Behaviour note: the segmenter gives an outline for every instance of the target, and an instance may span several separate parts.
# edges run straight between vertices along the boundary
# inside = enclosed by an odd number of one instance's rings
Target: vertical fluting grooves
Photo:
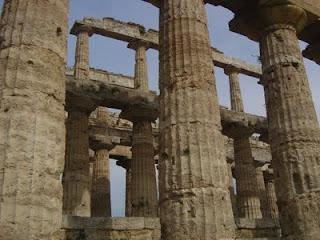
[[[60,178],[63,167],[63,158],[65,147],[64,112],[65,94],[65,72],[67,25],[68,2],[64,0],[59,0],[55,2],[28,0],[5,0],[3,6],[1,18],[0,79],[0,232],[0,239],[7,240],[35,239],[39,240],[50,239],[61,228],[62,189]],[[61,29],[60,35],[55,34],[57,27]]]
[[[268,202],[269,213],[272,219],[274,219],[277,223],[279,220],[279,212],[277,204],[277,200],[274,183],[274,180],[269,177],[270,178],[265,178],[266,194],[267,204]]]
[[[304,66],[295,28],[291,26],[278,24],[269,27],[260,41],[261,46],[261,57],[263,65],[263,83],[265,88],[269,130],[269,135],[273,160],[273,165],[275,172],[275,180],[278,203],[283,234],[283,239],[317,239],[320,228],[319,220],[320,210],[320,165],[319,161],[320,135],[319,127]]]
[[[260,200],[256,175],[253,156],[252,155],[252,150],[250,142],[250,129],[244,129],[240,131],[234,130],[233,134],[234,138],[233,146],[234,144],[235,168],[235,174],[237,182],[237,207],[238,217],[243,218],[255,219],[262,218],[262,214],[260,208]],[[234,69],[231,68],[225,71],[229,76],[230,89],[231,103],[231,108],[233,111],[244,112],[244,108],[242,98],[239,80],[239,73]]]
[[[234,225],[230,198],[228,190],[228,178],[227,165],[224,155],[224,142],[221,134],[220,115],[213,74],[213,65],[211,59],[209,38],[203,1],[170,0],[161,2],[160,13],[160,124],[160,200],[162,229],[164,238],[169,240],[176,239],[216,239],[225,238],[232,239],[234,234]]]
[[[108,149],[97,149],[95,153],[93,168],[92,182],[91,195],[91,217],[111,217],[111,209],[110,186],[109,162],[109,153]]]
[[[86,113],[79,111],[69,111],[66,127],[67,127],[67,135],[66,156],[64,176],[64,197],[63,195],[64,203],[63,208],[64,214],[79,216],[90,216],[90,208],[89,163],[89,155],[88,120],[88,116]]]
[[[154,156],[154,151],[152,131],[152,127],[150,121],[139,120],[134,122],[133,129],[131,171],[131,216],[138,217],[156,217],[158,213],[158,204],[157,195],[156,178]]]
[[[92,104],[82,99],[74,99],[72,103],[68,107],[68,116],[66,126],[67,132],[64,177],[63,181],[64,183],[63,210],[64,214],[78,216],[90,217],[90,212],[90,178],[89,170],[90,166],[89,161],[89,130],[88,121],[89,113],[93,110]],[[74,77],[79,81],[89,79],[89,29],[80,29],[82,30],[78,33],[74,71]]]
[[[86,31],[82,31],[78,33],[77,38],[76,46],[75,59],[75,64],[74,75],[76,79],[88,79],[89,77],[89,69],[90,67],[88,63],[89,63],[89,33]]]
[[[270,209],[267,198],[267,195],[265,183],[264,176],[262,168],[257,166],[256,168],[257,186],[260,201],[262,217],[265,218],[270,218],[271,216]]]
[[[134,82],[135,88],[144,91],[149,91],[148,80],[148,71],[147,64],[146,47],[144,46],[138,46],[136,49],[135,62],[136,60],[135,69],[135,80]]]
[[[237,181],[237,197],[238,215],[240,218],[244,218],[255,219],[262,218],[262,214],[260,208],[260,200],[258,190],[256,174],[255,168],[253,164],[252,149],[251,151],[250,141],[248,137],[244,138],[238,138],[238,137],[234,139],[235,166],[235,173]]]
[[[132,203],[131,198],[131,181],[132,177],[131,164],[131,160],[127,159],[126,170],[126,184],[125,201],[126,199],[125,208],[125,216],[127,217],[131,216]]]

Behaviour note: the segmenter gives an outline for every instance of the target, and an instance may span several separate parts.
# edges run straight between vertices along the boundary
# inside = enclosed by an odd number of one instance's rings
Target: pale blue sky
[[[75,20],[88,16],[97,18],[110,17],[125,21],[138,23],[143,25],[147,28],[158,29],[158,9],[140,0],[70,0],[70,19],[69,23],[71,27]],[[254,64],[258,63],[257,59],[259,54],[258,44],[253,42],[242,36],[228,31],[228,21],[232,20],[233,14],[229,11],[219,7],[207,6],[209,28],[211,37],[212,46],[221,50],[227,55],[240,58]],[[118,73],[133,75],[134,69],[134,52],[126,47],[126,43],[98,36],[92,36],[90,43],[90,63],[92,67],[99,68]],[[257,80],[246,76],[241,76],[241,87],[246,111],[265,116],[264,96],[262,87],[257,84]],[[113,216],[120,216],[124,215],[124,198],[125,172],[111,161],[112,206]],[[319,117],[320,109],[320,83],[319,79],[320,73],[320,67],[308,60],[305,60],[311,87],[318,115]],[[217,68],[216,73],[217,84],[219,99],[221,105],[230,106],[229,101],[229,93],[228,78],[224,75],[222,70]],[[152,90],[158,90],[158,53],[153,50],[148,50],[149,76]],[[69,36],[68,61],[68,65],[72,66],[74,62],[75,36]],[[0,0],[1,6],[4,0]]]

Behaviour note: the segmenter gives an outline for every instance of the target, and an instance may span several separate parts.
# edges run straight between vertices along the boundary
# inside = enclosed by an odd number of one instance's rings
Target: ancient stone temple
[[[159,15],[159,30],[147,29],[141,25],[106,17],[99,19],[89,16],[72,24],[70,34],[76,37],[74,67],[66,67],[67,52],[69,0],[4,0],[0,24],[0,240],[230,240],[237,239],[276,240],[320,240],[320,130],[303,57],[320,64],[320,2],[315,0],[239,0],[235,1],[209,0],[143,0],[145,4],[152,4]],[[260,64],[254,65],[230,56],[211,46],[206,4],[223,7],[235,14],[228,27],[231,31],[247,37],[258,44],[260,49]],[[122,41],[135,56],[134,77],[93,68],[90,64],[90,38],[95,35]],[[239,75],[254,77],[265,94],[266,117],[247,113]],[[111,184],[112,160],[125,171],[125,217],[112,217]],[[149,49],[159,51],[159,93],[150,91],[147,54]],[[231,109],[219,105],[216,68],[221,68],[229,80]],[[303,51],[299,39],[308,45]]]

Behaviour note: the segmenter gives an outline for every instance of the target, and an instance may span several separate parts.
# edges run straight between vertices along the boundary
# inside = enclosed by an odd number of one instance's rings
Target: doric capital
[[[131,49],[136,50],[140,48],[145,48],[146,50],[150,48],[150,43],[147,42],[142,40],[136,40],[129,42],[129,43],[127,47]]]
[[[285,3],[281,4],[268,3],[262,4],[259,10],[260,17],[263,24],[268,28],[279,27],[283,28],[286,27],[292,27],[298,32],[303,29],[308,20],[307,12],[301,8],[295,5]]]
[[[230,75],[234,73],[238,73],[238,75],[241,71],[241,69],[233,65],[228,65],[225,69],[224,67],[224,72],[226,75]]]
[[[88,115],[88,117],[91,113],[97,106],[95,102],[90,98],[79,96],[74,96],[70,94],[68,94],[66,98],[66,103],[67,103],[65,108],[67,112],[73,111],[86,112]]]
[[[112,142],[112,138],[108,136],[96,134],[94,135],[90,135],[89,139],[90,147],[92,150],[96,151],[105,149],[106,150],[110,151],[114,146]]]
[[[123,110],[120,115],[120,119],[121,118],[128,120],[132,122],[142,120],[150,121],[151,122],[155,121],[158,117],[158,111],[156,110],[147,109],[142,107],[129,107],[131,108],[123,109]]]
[[[73,29],[73,32],[75,35],[79,35],[81,33],[88,33],[89,36],[92,36],[94,32],[91,26],[85,25],[80,25]]]

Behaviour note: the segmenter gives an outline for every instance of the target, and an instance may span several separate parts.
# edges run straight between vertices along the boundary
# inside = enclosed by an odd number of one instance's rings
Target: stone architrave
[[[320,239],[320,160],[320,130],[305,69],[297,35],[307,21],[307,15],[304,10],[296,6],[288,4],[274,4],[261,5],[260,12],[260,17],[264,24],[264,29],[261,33],[260,42],[261,59],[263,70],[263,77],[261,82],[264,86],[265,92],[270,142],[272,155],[272,165],[274,170],[275,184],[280,215],[280,221],[282,232],[282,239],[291,240],[309,240]]]
[[[54,239],[59,233],[61,227],[62,211],[62,191],[61,178],[63,169],[65,146],[65,128],[64,124],[65,116],[64,108],[65,102],[65,71],[69,4],[67,0],[46,1],[24,0],[4,0],[2,8],[0,36],[1,34],[0,61],[0,240],[41,240]]]
[[[224,148],[224,142],[221,130],[220,115],[214,76],[205,5],[204,0],[169,0],[167,1],[159,1],[160,13],[160,99],[160,116],[159,120],[160,134],[160,151],[159,166],[160,178],[159,182],[160,198],[160,210],[162,230],[162,238],[169,240],[194,239],[200,240],[225,239],[234,239],[234,220],[229,191],[229,177]]]

